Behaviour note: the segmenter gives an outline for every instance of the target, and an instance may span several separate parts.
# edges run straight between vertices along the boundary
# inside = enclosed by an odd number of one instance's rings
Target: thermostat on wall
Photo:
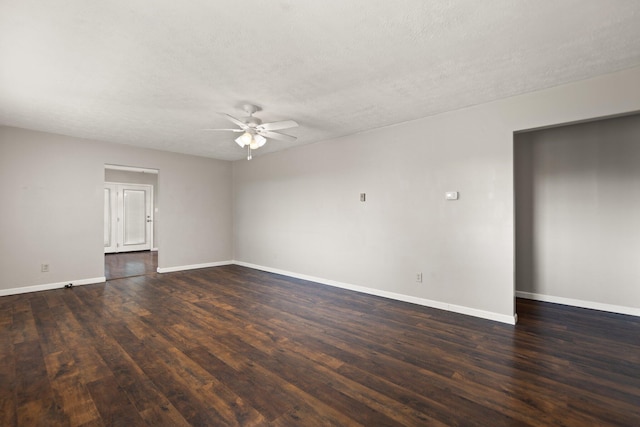
[[[456,191],[452,191],[454,192],[445,192],[446,200],[458,200],[459,196],[459,193]]]

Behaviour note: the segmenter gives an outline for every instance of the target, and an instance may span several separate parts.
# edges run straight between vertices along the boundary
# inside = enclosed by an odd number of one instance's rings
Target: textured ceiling
[[[237,134],[204,132],[203,128],[230,126],[216,111],[241,116],[240,106],[247,101],[263,107],[258,116],[265,121],[294,119],[301,127],[285,132],[299,137],[295,144],[271,140],[256,155],[380,127],[640,65],[640,0],[495,0],[487,1],[361,0],[285,1],[212,0],[164,1],[120,0],[94,1],[0,0],[0,124],[229,160],[241,159],[247,154],[232,141]]]

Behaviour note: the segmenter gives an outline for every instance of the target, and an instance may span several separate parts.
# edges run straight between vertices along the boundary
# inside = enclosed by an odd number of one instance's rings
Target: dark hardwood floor
[[[227,266],[176,273],[145,275],[98,284],[0,298],[0,426],[221,426],[242,425],[301,426],[334,425],[392,426],[397,425],[475,426],[554,425],[579,426],[640,426],[640,318],[518,299],[519,325],[511,326],[334,288],[236,266]]]
[[[130,277],[154,273],[157,271],[157,251],[140,251],[138,252],[129,252],[105,254],[105,277],[108,280]]]

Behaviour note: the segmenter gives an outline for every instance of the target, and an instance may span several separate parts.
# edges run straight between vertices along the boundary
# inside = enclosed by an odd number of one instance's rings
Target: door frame
[[[140,173],[157,175],[159,177],[159,169],[146,167],[133,166],[111,163],[103,163],[103,171],[110,170],[115,170]],[[156,194],[153,194],[159,192],[159,179],[157,181],[157,186],[154,187],[154,192],[152,192],[152,209],[151,207],[153,221],[152,230],[151,251],[159,251],[160,244],[156,245],[156,235],[154,230],[158,231],[158,225],[156,222],[157,207],[156,206],[157,201],[155,200]],[[103,186],[107,181],[103,178]],[[102,254],[104,257],[104,248]],[[103,229],[101,233],[105,233]]]

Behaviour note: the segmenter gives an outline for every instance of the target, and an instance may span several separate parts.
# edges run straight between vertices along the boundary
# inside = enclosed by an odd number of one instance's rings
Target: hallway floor
[[[105,254],[105,276],[107,280],[111,280],[128,277],[139,276],[157,272],[157,251],[141,251],[139,252],[132,252]]]

